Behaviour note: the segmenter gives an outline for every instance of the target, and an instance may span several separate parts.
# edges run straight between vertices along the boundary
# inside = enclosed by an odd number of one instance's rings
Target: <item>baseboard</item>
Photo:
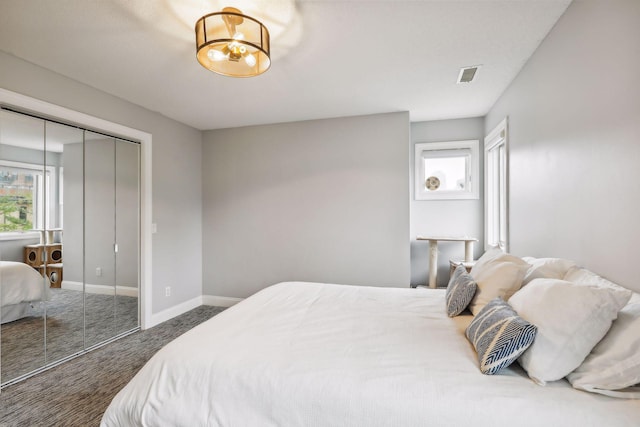
[[[151,317],[146,323],[144,329],[148,329],[187,312],[202,305],[222,307],[230,307],[243,300],[243,298],[227,297],[208,295],[202,295],[151,315]],[[102,285],[85,284],[85,291],[88,293],[113,295],[113,287]],[[133,287],[117,286],[116,289],[118,295],[134,296],[138,296],[138,289]],[[66,289],[78,291],[82,291],[84,285],[80,282],[68,281],[63,281],[61,285],[62,289]]]
[[[86,284],[84,288],[85,292],[91,294],[113,295],[113,286],[90,284]],[[129,286],[116,286],[116,294],[124,296],[134,297],[138,297],[138,288]],[[83,282],[67,281],[63,280],[61,287],[63,289],[78,291],[83,291]]]
[[[145,325],[145,329],[148,329],[161,323],[171,319],[187,312],[202,305],[203,305],[203,299],[201,295],[192,299],[179,304],[161,311],[157,313],[152,314],[151,318],[147,324]]]
[[[208,295],[203,295],[202,300],[202,305],[214,306],[223,307],[230,307],[234,305],[243,300],[243,298],[225,297],[216,296]]]

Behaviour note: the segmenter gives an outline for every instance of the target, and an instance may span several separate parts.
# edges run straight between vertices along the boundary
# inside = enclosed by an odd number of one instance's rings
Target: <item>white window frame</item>
[[[414,170],[415,174],[414,184],[415,188],[415,200],[450,200],[479,199],[479,140],[465,140],[463,141],[431,142],[432,143],[424,142],[415,144]],[[444,155],[454,156],[457,149],[462,156],[465,152],[470,152],[470,159],[467,165],[466,178],[467,183],[465,190],[453,191],[428,191],[424,184],[426,179],[423,159],[427,157],[437,157],[439,151]]]
[[[36,164],[4,160],[0,160],[0,167],[9,169],[33,171],[37,178],[34,182],[34,188],[33,207],[34,215],[33,230],[52,228],[51,224],[55,224],[56,220],[55,211],[55,200],[57,200],[56,188],[56,175],[54,166],[44,166]],[[8,232],[0,232],[0,240],[10,240],[18,238],[30,238],[41,235],[34,232],[10,231]],[[45,191],[45,196],[44,207],[39,193]]]
[[[485,233],[485,249],[492,247],[498,247],[507,252],[509,248],[508,200],[509,188],[508,179],[509,173],[508,158],[508,118],[504,118],[485,138],[484,155],[484,179]]]

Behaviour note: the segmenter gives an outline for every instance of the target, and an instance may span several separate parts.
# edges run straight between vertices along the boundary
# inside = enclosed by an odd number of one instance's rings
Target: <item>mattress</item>
[[[30,303],[19,303],[0,307],[0,324],[8,323],[30,315],[32,307]]]
[[[617,399],[575,390],[564,379],[542,387],[532,382],[516,364],[493,376],[480,374],[476,353],[463,334],[472,316],[447,317],[444,308],[444,290],[397,288],[378,288],[298,282],[288,282],[269,287],[186,333],[160,350],[116,396],[105,413],[101,426],[390,426],[507,426],[565,425],[570,426],[637,426],[640,419],[640,401]]]

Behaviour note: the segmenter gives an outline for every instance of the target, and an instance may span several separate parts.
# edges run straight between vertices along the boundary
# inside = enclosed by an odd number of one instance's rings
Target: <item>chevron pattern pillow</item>
[[[466,336],[473,345],[477,352],[481,373],[489,375],[493,375],[514,362],[534,341],[537,331],[537,327],[518,316],[508,303],[500,298],[495,298],[486,305],[474,318],[466,330]]]
[[[456,267],[447,287],[445,296],[447,316],[453,317],[458,315],[465,310],[476,293],[477,285],[472,276],[468,274],[464,265],[461,264]]]

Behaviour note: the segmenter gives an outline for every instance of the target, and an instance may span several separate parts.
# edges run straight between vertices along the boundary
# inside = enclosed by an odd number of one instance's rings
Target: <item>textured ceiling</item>
[[[281,27],[289,24],[288,29],[272,40],[273,60],[271,69],[261,76],[248,79],[236,79],[218,75],[204,69],[196,62],[193,23],[199,15],[218,10],[208,0],[59,0],[1,0],[0,5],[0,49],[6,52],[194,127],[200,130],[408,110],[412,121],[481,116],[485,114],[516,75],[567,7],[571,0],[364,1],[303,0],[292,5],[269,0],[265,13]],[[459,68],[472,65],[482,65],[475,83],[456,85]],[[228,0],[223,6],[236,6],[248,8],[242,1]]]

